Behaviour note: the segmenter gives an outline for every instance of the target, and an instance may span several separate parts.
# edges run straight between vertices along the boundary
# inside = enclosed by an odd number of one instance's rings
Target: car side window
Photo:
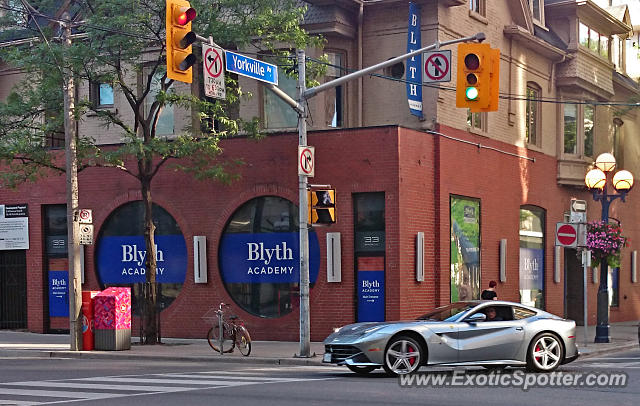
[[[486,322],[497,321],[509,321],[514,319],[513,316],[512,310],[510,306],[501,306],[495,305],[497,306],[487,306],[479,311],[486,315]]]
[[[513,309],[514,319],[517,320],[525,319],[536,315],[536,312],[531,310],[519,307],[514,307]]]

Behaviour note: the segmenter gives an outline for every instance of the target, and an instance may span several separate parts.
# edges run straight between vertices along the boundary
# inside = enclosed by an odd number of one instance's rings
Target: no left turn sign
[[[226,95],[225,80],[223,70],[223,56],[224,51],[220,48],[204,44],[203,44],[202,49],[204,81],[204,87],[205,95],[212,98],[225,99]]]

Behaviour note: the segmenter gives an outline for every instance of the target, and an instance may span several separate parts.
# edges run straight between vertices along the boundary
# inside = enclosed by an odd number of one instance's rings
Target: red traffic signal
[[[191,31],[191,23],[195,18],[197,14],[195,9],[191,8],[189,2],[184,0],[166,0],[166,48],[167,76],[168,78],[188,83],[192,82],[192,67],[197,61],[196,55],[192,54],[192,49],[191,45],[196,41],[196,34]]]

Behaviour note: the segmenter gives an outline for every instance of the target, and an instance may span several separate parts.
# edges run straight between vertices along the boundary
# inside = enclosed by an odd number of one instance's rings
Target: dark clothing
[[[484,300],[492,300],[495,298],[497,298],[497,293],[494,291],[487,290],[483,290],[483,291],[481,294],[481,299]]]

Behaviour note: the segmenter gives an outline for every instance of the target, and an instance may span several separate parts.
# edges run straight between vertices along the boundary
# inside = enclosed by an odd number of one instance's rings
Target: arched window
[[[114,286],[128,286],[132,288],[132,309],[135,314],[139,311],[137,298],[146,279],[146,248],[144,238],[144,208],[141,200],[122,205],[112,212],[101,228],[96,249],[96,270],[101,287]],[[161,311],[169,306],[178,295],[185,280],[187,264],[187,253],[185,240],[180,228],[174,218],[163,208],[154,203],[152,216],[156,228],[154,236],[156,247],[158,294],[158,305]]]
[[[292,311],[294,302],[299,301],[299,237],[298,208],[290,200],[274,196],[262,196],[248,201],[236,210],[228,222],[220,239],[218,259],[222,280],[225,287],[236,304],[246,311],[259,317],[274,318],[284,316]],[[310,281],[312,285],[317,280],[319,265],[319,248],[317,236],[312,230],[309,234],[309,257]]]

